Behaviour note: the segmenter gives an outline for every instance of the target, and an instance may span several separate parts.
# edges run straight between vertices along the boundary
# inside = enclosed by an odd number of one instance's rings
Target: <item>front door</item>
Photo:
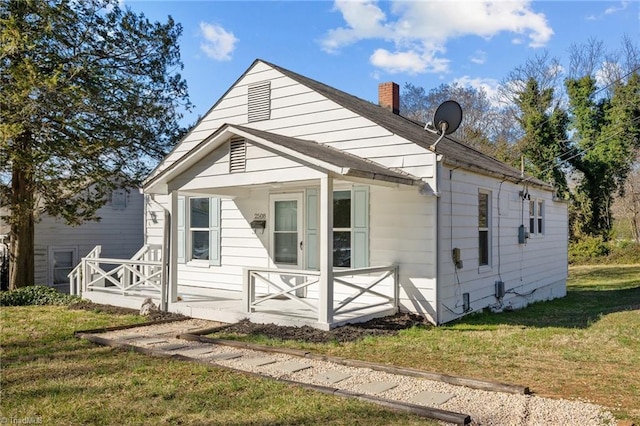
[[[303,267],[303,251],[304,247],[303,234],[302,193],[294,193],[292,194],[275,194],[270,196],[270,208],[271,212],[270,217],[271,240],[270,249],[272,263],[278,267],[298,269]]]

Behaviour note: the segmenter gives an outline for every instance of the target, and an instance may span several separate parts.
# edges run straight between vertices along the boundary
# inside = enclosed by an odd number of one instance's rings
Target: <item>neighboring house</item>
[[[448,136],[432,149],[437,136],[424,130],[424,125],[399,116],[399,87],[391,82],[379,85],[379,106],[270,63],[257,59],[172,151],[146,181],[144,191],[148,196],[145,243],[150,246],[163,246],[168,276],[154,288],[163,292],[157,299],[169,310],[193,316],[228,321],[248,317],[253,321],[312,325],[323,329],[393,313],[398,309],[420,313],[437,325],[486,308],[497,310],[517,308],[531,302],[565,296],[567,272],[567,203],[555,198],[552,185],[521,176],[520,172]],[[108,294],[85,283],[84,296],[102,302],[136,306],[123,286]]]
[[[97,216],[101,218],[100,222],[90,221],[78,226],[69,226],[62,220],[44,214],[38,218],[35,227],[34,243],[35,284],[51,286],[65,292],[69,292],[69,281],[68,274],[97,244],[102,247],[102,257],[129,258],[139,250],[144,240],[144,196],[138,188],[114,190],[106,204],[97,211]],[[7,235],[10,228],[5,225]]]

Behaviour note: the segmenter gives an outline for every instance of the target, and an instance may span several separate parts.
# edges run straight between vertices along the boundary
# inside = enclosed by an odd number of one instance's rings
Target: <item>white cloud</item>
[[[607,15],[612,14],[624,10],[628,7],[629,3],[629,1],[620,1],[620,6],[616,7],[617,6],[612,6],[606,9],[603,13]]]
[[[476,50],[472,56],[469,57],[470,61],[476,64],[480,64],[480,65],[485,63],[487,59],[487,53],[484,51],[480,50]]]
[[[535,12],[531,9],[529,0],[466,2],[448,1],[403,1],[395,0],[391,3],[389,16],[379,7],[378,2],[371,0],[336,0],[334,9],[341,13],[346,25],[329,31],[321,42],[322,48],[328,52],[336,52],[344,47],[362,40],[382,40],[393,44],[393,54],[389,49],[377,48],[371,56],[373,64],[391,72],[442,72],[447,70],[448,61],[443,55],[448,40],[465,36],[477,36],[487,39],[504,32],[514,33],[518,39],[526,38],[530,47],[540,47],[546,45],[554,33],[544,14]],[[402,63],[392,63],[391,59],[397,59]]]
[[[410,74],[416,74],[426,72],[432,72],[437,73],[442,72],[446,72],[448,68],[448,60],[443,58],[439,58],[412,50],[407,51],[391,52],[385,49],[378,49],[370,56],[370,62],[374,65],[385,70],[390,73],[397,73],[406,72]]]
[[[497,104],[498,100],[498,95],[499,83],[497,80],[489,78],[482,78],[478,77],[474,78],[465,75],[459,78],[454,79],[453,82],[458,84],[464,87],[471,87],[480,90],[484,90],[488,97],[492,102]]]
[[[219,25],[202,22],[200,24],[200,30],[203,40],[200,45],[201,50],[210,58],[221,61],[229,61],[238,41],[232,32],[229,32]]]

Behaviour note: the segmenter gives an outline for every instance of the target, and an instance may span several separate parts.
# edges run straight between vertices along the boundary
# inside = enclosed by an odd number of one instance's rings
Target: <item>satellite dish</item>
[[[434,151],[436,146],[445,135],[448,135],[456,131],[460,126],[462,119],[462,110],[459,104],[453,100],[449,100],[442,103],[437,109],[434,115],[433,123],[427,123],[424,129],[433,133],[440,134],[440,137],[431,147]]]
[[[447,135],[455,132],[458,128],[462,120],[462,110],[459,104],[453,100],[449,100],[442,103],[437,109],[434,115],[433,123],[435,123],[436,128]]]

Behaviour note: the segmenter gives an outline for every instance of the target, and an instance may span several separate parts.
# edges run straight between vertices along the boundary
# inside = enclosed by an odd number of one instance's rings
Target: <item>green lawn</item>
[[[32,307],[1,307],[0,340],[2,347],[0,354],[1,377],[0,388],[0,422],[11,424],[17,422],[50,425],[151,425],[164,424],[187,425],[376,425],[398,424],[411,425],[437,424],[414,416],[392,412],[375,405],[353,400],[329,396],[268,380],[255,378],[206,365],[155,358],[134,352],[99,346],[73,337],[73,332],[77,330],[142,322],[139,316],[114,316],[103,313],[72,310],[58,306]]]
[[[549,302],[536,303],[523,310],[498,314],[485,313],[471,316],[442,327],[414,328],[403,331],[397,336],[369,338],[356,342],[344,344],[317,344],[273,341],[263,336],[236,336],[220,333],[211,337],[231,338],[303,349],[337,356],[417,368],[437,372],[492,380],[528,386],[538,395],[562,398],[587,400],[610,408],[619,419],[630,419],[640,423],[640,265],[630,266],[583,266],[571,268],[567,297]]]

